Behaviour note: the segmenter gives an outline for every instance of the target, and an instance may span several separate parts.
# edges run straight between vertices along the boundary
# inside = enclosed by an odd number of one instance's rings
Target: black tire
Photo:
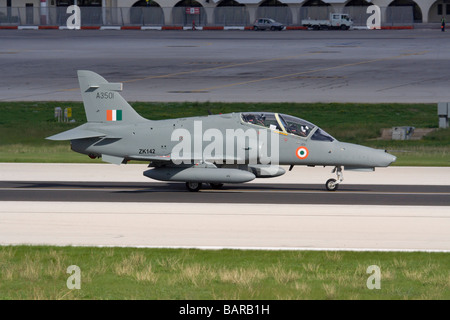
[[[340,28],[342,30],[347,30],[347,26],[345,25],[341,25]]]
[[[222,183],[210,183],[210,187],[213,189],[217,190],[222,188],[224,184]]]
[[[325,185],[327,190],[330,191],[336,191],[338,188],[339,184],[337,184],[335,179],[331,179],[327,180],[327,181]]]
[[[270,29],[271,31],[275,31],[275,27],[273,25]]]
[[[193,192],[197,192],[201,189],[202,185],[202,183],[196,182],[186,182],[186,189],[187,187],[188,191]]]
[[[254,31],[258,31],[259,30],[257,26],[254,26],[253,29]]]

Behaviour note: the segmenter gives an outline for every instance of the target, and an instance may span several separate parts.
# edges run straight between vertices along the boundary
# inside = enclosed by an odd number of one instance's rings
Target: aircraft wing
[[[127,159],[125,162],[125,158],[120,156],[115,156],[106,154],[102,154],[101,157],[103,161],[118,165],[123,164],[130,160],[144,161],[148,161],[152,163],[152,166],[159,166],[164,164],[168,164],[171,160],[170,156],[135,156],[127,157]]]
[[[166,163],[172,160],[170,156],[171,155],[159,156],[145,155],[147,156],[131,156],[132,160],[146,161],[157,162],[164,162]]]
[[[146,161],[150,162],[149,166],[152,167],[167,166],[165,165],[172,166],[176,166],[176,165],[172,163],[172,159],[170,155],[171,154],[167,155],[163,155],[159,156],[155,155],[147,155],[139,156],[137,155],[130,157],[130,160],[145,161]]]

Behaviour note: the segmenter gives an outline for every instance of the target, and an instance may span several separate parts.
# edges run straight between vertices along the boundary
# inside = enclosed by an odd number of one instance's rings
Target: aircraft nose
[[[389,166],[391,164],[397,160],[396,156],[392,155],[387,152],[387,150],[384,150],[384,152],[382,152],[380,157],[379,158],[380,166],[385,167]]]
[[[348,166],[363,167],[387,167],[392,163],[396,161],[396,157],[385,150],[381,149],[375,149],[359,145],[350,144],[344,143],[340,143],[340,150],[343,151],[342,155],[345,156],[345,162]]]
[[[395,162],[397,158],[398,157],[389,154],[391,157],[391,163]]]

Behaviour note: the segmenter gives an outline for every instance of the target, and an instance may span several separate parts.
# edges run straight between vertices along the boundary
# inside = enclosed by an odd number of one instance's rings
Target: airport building
[[[368,6],[375,4],[381,8],[382,18],[382,25],[402,25],[422,23],[440,23],[442,18],[450,18],[450,0],[302,0],[0,0],[0,26],[11,25],[64,25],[69,15],[66,13],[67,7],[74,4],[81,7],[82,25],[139,25],[188,26],[194,23],[198,26],[249,26],[258,18],[272,18],[289,26],[301,26],[301,20],[306,18],[317,19],[327,19],[330,13],[349,13],[356,25],[364,25],[369,15],[366,11]]]

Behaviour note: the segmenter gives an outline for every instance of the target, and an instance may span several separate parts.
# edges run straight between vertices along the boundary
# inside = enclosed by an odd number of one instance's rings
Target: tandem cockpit
[[[309,139],[319,141],[325,141],[332,142],[337,140],[320,128],[305,120],[292,116],[284,114],[264,112],[252,112],[250,113],[242,113],[242,122],[264,127],[284,133],[298,136],[305,139]]]

